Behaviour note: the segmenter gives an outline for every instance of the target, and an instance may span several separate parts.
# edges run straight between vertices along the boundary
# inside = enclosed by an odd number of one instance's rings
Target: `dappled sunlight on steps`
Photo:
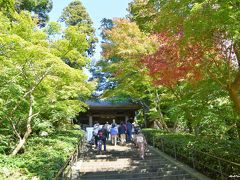
[[[186,180],[203,179],[201,178],[197,178],[193,176],[186,171],[181,168],[160,155],[151,149],[147,152],[144,160],[141,160],[138,156],[136,149],[132,148],[130,144],[126,146],[115,146],[107,145],[107,152],[102,154],[98,154],[96,150],[89,148],[85,155],[83,159],[74,164],[72,177],[73,179],[100,180],[107,179],[111,180],[124,179],[134,179],[151,179],[182,180]]]

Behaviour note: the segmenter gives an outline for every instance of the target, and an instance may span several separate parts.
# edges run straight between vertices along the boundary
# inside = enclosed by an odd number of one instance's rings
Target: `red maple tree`
[[[200,79],[201,75],[199,68],[199,66],[204,55],[204,52],[200,45],[196,44],[184,43],[186,44],[182,45],[182,35],[178,34],[170,37],[167,33],[157,34],[159,41],[159,47],[155,54],[149,55],[143,58],[142,61],[148,69],[148,74],[152,77],[154,85],[158,85],[173,86],[179,81],[183,79]]]

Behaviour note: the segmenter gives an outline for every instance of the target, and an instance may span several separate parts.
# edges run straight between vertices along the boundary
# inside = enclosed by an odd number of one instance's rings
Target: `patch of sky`
[[[101,24],[101,20],[104,18],[113,19],[111,18],[124,17],[126,16],[128,12],[127,11],[128,3],[132,1],[128,0],[81,0],[81,1],[87,10],[93,22],[93,25],[96,30],[96,35],[99,40],[98,44],[96,46],[96,52],[94,56],[92,58],[93,61],[98,61],[101,57],[101,47],[100,45],[101,41],[100,32],[99,28]],[[51,12],[49,13],[50,19],[50,21],[57,21],[59,18],[63,10],[72,0],[53,0],[53,8]]]

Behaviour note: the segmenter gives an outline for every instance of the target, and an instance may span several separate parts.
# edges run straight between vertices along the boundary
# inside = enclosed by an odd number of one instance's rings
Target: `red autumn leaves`
[[[168,36],[165,32],[157,35],[159,42],[159,47],[157,51],[153,54],[147,56],[142,59],[142,61],[148,69],[148,74],[152,77],[154,85],[160,85],[171,86],[176,85],[176,83],[184,79],[192,80],[196,80],[200,79],[200,71],[199,67],[204,55],[203,51],[200,45],[196,44],[186,43],[183,44],[182,39],[182,35],[180,34],[172,36]]]

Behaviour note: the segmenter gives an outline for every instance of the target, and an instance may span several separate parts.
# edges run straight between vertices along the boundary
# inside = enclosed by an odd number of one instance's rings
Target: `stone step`
[[[112,167],[115,166],[115,167],[119,166],[124,165],[128,167],[135,166],[143,167],[148,166],[155,167],[153,166],[160,167],[169,167],[169,168],[173,167],[177,167],[177,166],[168,162],[160,162],[136,161],[132,161],[129,159],[119,159],[115,161],[105,161],[101,162],[89,161],[84,161],[84,167],[93,167],[95,168],[97,166],[104,167],[108,166]]]
[[[113,151],[108,151],[105,153],[110,154],[112,154],[121,156],[121,155],[123,156],[128,155],[133,156],[138,154],[138,152],[130,151],[125,152]],[[95,155],[100,153],[96,150],[94,151],[90,151],[85,154],[89,155]],[[152,156],[150,155],[156,156],[157,154],[153,152],[149,151],[144,153],[148,156]],[[104,151],[101,152],[104,153]]]
[[[98,176],[114,176],[120,174],[124,175],[141,174],[150,174],[164,175],[171,175],[186,174],[186,172],[182,170],[178,170],[174,169],[170,170],[170,169],[157,168],[155,169],[138,169],[134,171],[126,171],[99,171],[93,172],[95,171],[89,172],[85,172],[80,174],[85,176],[87,175],[98,174]]]
[[[137,151],[129,146],[121,146],[115,147],[109,146],[106,153],[99,154],[97,150],[91,149],[87,152],[82,160],[82,162],[75,166],[73,171],[74,179],[99,180],[107,179],[108,180],[124,180],[122,179],[133,180],[159,179],[168,180],[194,180],[197,178],[194,178],[184,170],[175,164],[171,162],[165,157],[160,155],[150,148],[150,150],[146,152],[144,160],[140,159]]]
[[[107,155],[117,156],[121,157],[125,156],[124,157],[126,156],[131,157],[135,157],[133,156],[137,157],[139,154],[135,152],[134,153],[132,152],[128,152],[127,154],[127,151],[124,155],[124,153],[108,152],[102,152],[103,155],[105,153]],[[93,152],[92,152],[88,154],[87,153],[88,157],[92,157],[90,156],[94,157],[99,155],[99,152],[95,151]],[[156,154],[152,153],[145,153],[145,156],[148,157],[160,157]]]
[[[169,162],[165,159],[160,159],[156,157],[157,158],[151,158],[145,157],[143,161],[140,157],[99,157],[97,158],[84,158],[84,161],[87,162],[101,162],[110,161],[114,161],[118,159],[132,160],[130,161],[135,162],[145,162],[160,163],[165,163]]]
[[[136,164],[136,165],[125,163],[123,165],[123,163],[119,165],[120,164],[114,164],[113,162],[109,163],[109,162],[98,164],[101,166],[97,167],[92,165],[94,164],[90,163],[87,163],[85,162],[83,167],[80,168],[80,172],[81,170],[82,172],[87,169],[91,170],[92,169],[100,169],[123,168],[125,167],[131,169],[142,168],[156,168],[161,169],[161,168],[165,169],[176,170],[180,169],[176,166],[171,164],[158,164],[154,165],[150,164]],[[118,163],[121,161],[117,162]]]
[[[130,156],[128,157],[137,156],[140,154],[136,153],[132,153],[134,152],[123,154],[116,153],[114,152],[109,152],[111,153],[107,152],[103,152],[101,153],[106,153],[108,155],[121,156],[119,157],[124,156]],[[89,157],[93,156],[93,157],[100,154],[98,153],[100,152],[95,151],[97,152],[92,152],[89,154],[88,155]],[[156,154],[152,153],[145,153],[146,157],[150,156],[149,157],[153,156],[157,157],[156,156],[160,157]]]
[[[119,173],[114,175],[111,174],[110,176],[107,172],[104,176],[103,174],[102,176],[97,173],[92,174],[86,175],[81,176],[81,179],[87,179],[85,180],[95,179],[99,180],[100,179],[112,179],[110,180],[123,179],[158,179],[174,180],[185,179],[194,179],[191,175],[184,173],[186,174],[167,174],[149,173],[144,173],[146,174],[140,173],[129,173],[123,174]]]

